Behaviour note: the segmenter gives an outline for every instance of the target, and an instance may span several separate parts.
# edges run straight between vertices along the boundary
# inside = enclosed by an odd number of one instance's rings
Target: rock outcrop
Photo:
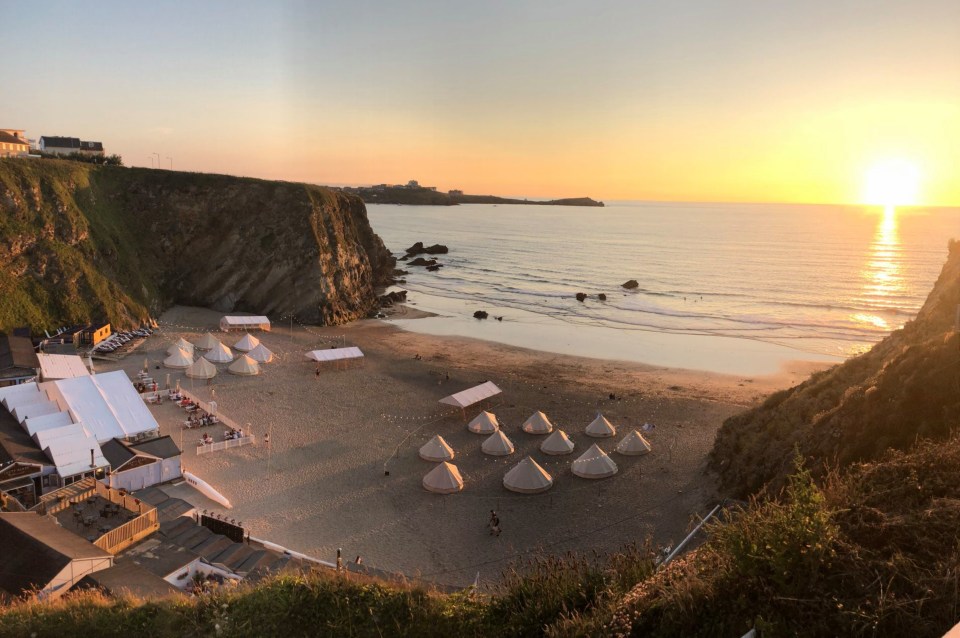
[[[626,289],[635,289],[639,287],[639,283],[635,280],[631,279],[622,284],[621,286]]]
[[[207,306],[224,312],[246,311],[275,316],[292,314],[307,323],[336,324],[365,316],[377,305],[376,286],[389,283],[396,261],[370,227],[362,200],[339,191],[317,186],[216,175],[94,165],[56,160],[5,160],[0,163],[0,292],[8,300],[0,306],[0,330],[27,323],[36,329],[100,319],[122,326],[133,325],[173,304]]]
[[[792,467],[793,450],[797,448],[814,470],[877,459],[888,449],[908,450],[919,439],[945,440],[960,422],[960,336],[956,329],[960,300],[960,242],[951,241],[948,259],[933,289],[915,320],[889,335],[864,354],[816,374],[802,384],[771,396],[760,406],[727,420],[719,431],[710,462],[720,473],[723,485],[729,491],[744,496],[768,484],[775,490]]]

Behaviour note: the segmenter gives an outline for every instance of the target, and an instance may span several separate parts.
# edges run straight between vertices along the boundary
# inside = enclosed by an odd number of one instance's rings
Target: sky
[[[960,206],[960,1],[885,2],[745,0],[581,1],[294,2],[32,2],[0,0],[3,19],[1,128],[25,128],[28,136],[63,135],[101,142],[130,165],[167,167],[335,185],[418,182],[471,193],[537,197],[590,196],[599,199],[845,203],[863,203],[865,176],[880,162],[912,165],[919,178],[917,204]]]

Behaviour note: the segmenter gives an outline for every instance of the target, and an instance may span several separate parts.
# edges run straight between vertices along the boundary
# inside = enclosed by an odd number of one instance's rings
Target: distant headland
[[[414,179],[405,184],[401,185],[382,184],[366,187],[344,187],[344,191],[357,195],[366,203],[414,205],[451,206],[461,204],[505,204],[550,205],[603,207],[605,203],[586,197],[557,199],[545,201],[506,198],[489,195],[476,195],[464,194],[462,190],[451,190],[445,193],[437,191],[436,187],[422,186]]]

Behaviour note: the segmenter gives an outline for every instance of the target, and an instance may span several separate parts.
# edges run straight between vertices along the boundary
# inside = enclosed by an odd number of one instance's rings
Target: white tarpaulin
[[[220,323],[221,330],[252,329],[259,329],[269,331],[271,327],[270,320],[265,316],[222,316]]]
[[[70,378],[81,376],[87,376],[90,374],[88,369],[81,358],[75,355],[65,355],[38,353],[37,356],[40,364],[41,378],[45,381]]]
[[[22,425],[26,432],[31,436],[40,431],[68,425],[72,423],[72,417],[66,412],[57,412],[51,414],[27,418]]]
[[[328,362],[348,359],[361,358],[365,356],[358,347],[347,347],[345,348],[338,348],[322,350],[316,350],[306,353],[305,357],[310,360],[321,362]]]
[[[62,410],[70,412],[76,422],[80,422],[99,441],[106,441],[112,438],[125,438],[160,429],[157,422],[123,371],[120,370],[96,375],[42,383],[41,387],[51,399],[57,402]]]
[[[442,404],[451,405],[462,409],[486,399],[501,393],[501,390],[493,383],[489,381],[482,384],[449,396],[438,401]]]
[[[38,391],[27,391],[9,395],[4,398],[3,401],[8,410],[12,413],[17,407],[47,400],[47,397]],[[26,384],[36,389],[39,387],[34,383]]]
[[[60,411],[59,407],[55,402],[47,400],[36,403],[18,406],[12,413],[14,417],[22,425],[27,418],[48,415],[56,413]]]
[[[2,402],[4,406],[11,410],[8,405],[8,400],[18,395],[26,393],[29,394],[35,394],[39,392],[38,386],[35,382],[31,382],[0,388],[0,402]]]

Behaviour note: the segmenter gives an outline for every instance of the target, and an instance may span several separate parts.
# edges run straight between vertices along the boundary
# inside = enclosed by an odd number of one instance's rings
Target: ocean
[[[368,205],[370,224],[397,256],[416,241],[448,245],[450,254],[437,256],[443,267],[437,273],[411,266],[404,285],[413,306],[439,315],[428,319],[394,321],[405,329],[434,334],[467,336],[545,351],[737,374],[773,374],[788,360],[839,361],[861,352],[916,315],[946,259],[948,238],[960,236],[960,209],[897,209],[839,206],[633,202],[608,202],[606,208],[506,205],[464,205],[453,207]],[[484,322],[472,318],[474,310],[486,310],[492,316]],[[620,285],[633,278],[640,286],[628,291]],[[583,303],[576,300],[578,291],[589,295]]]

